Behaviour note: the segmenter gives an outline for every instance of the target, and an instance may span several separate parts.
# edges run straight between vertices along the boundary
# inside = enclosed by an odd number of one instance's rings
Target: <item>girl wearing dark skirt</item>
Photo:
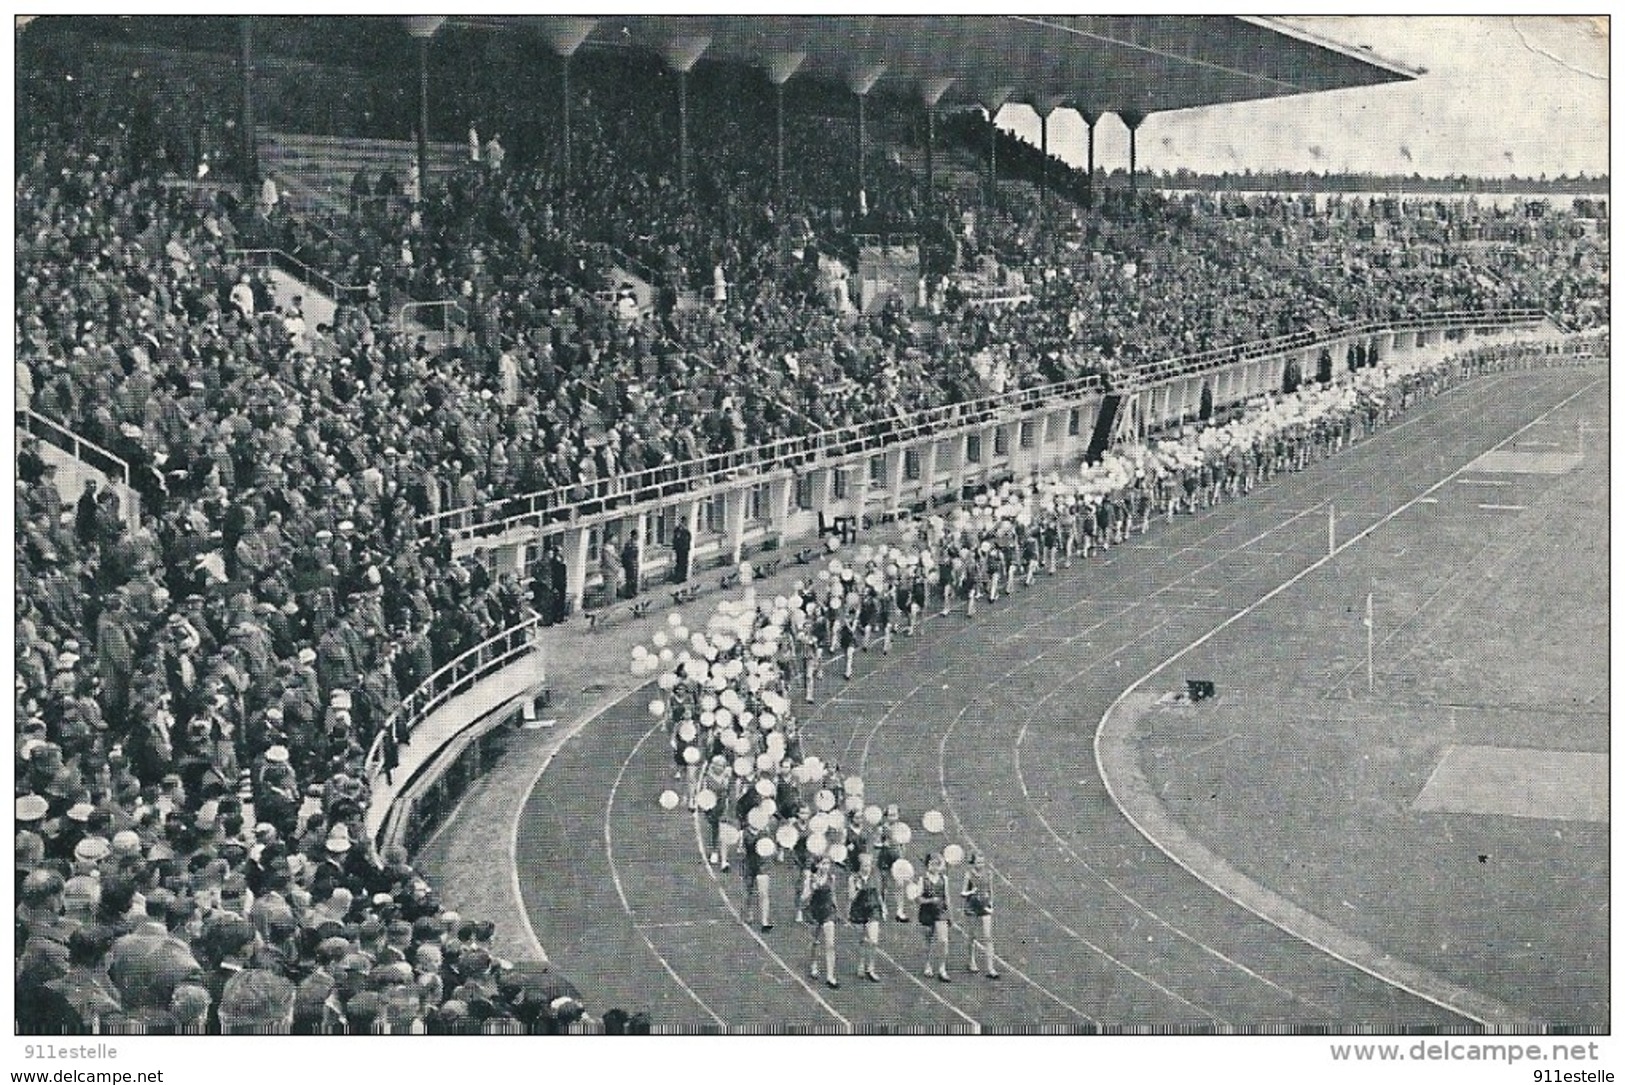
[[[814,979],[820,976],[820,950],[822,950],[823,972],[826,984],[833,989],[840,986],[835,967],[835,925],[837,913],[835,901],[832,866],[828,859],[820,857],[812,864],[803,897],[802,909],[813,930],[810,955],[810,972]]]
[[[992,877],[982,856],[972,853],[962,893],[966,914],[971,923],[968,969],[972,974],[978,971],[978,951],[984,952],[986,960],[986,974],[989,979],[998,979],[1000,975],[995,964],[992,929],[993,914],[992,893]]]
[[[873,854],[867,851],[858,853],[857,869],[848,877],[849,919],[860,932],[859,940],[858,965],[859,973],[872,982],[880,982],[876,967],[881,920],[884,910]]]
[[[947,900],[948,887],[944,861],[939,855],[934,854],[927,857],[926,870],[919,883],[921,889],[918,905],[918,919],[927,940],[927,952],[924,974],[928,977],[935,975],[942,983],[952,982],[947,968],[950,922]]]

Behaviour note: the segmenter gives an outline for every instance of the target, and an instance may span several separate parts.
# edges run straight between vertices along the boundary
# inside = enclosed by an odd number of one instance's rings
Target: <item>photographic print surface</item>
[[[1322,1036],[1305,1060],[1412,1062],[1554,1058],[1593,1071],[1609,1020],[1609,156],[1605,17],[740,16],[50,16],[17,20],[16,60],[16,1032],[43,1069],[62,1037],[574,1034],[1252,1036],[1250,1051]]]

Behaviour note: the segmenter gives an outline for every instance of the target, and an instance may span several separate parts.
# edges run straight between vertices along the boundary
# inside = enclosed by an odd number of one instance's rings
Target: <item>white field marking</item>
[[[1148,633],[1129,641],[1061,684],[1029,707],[1026,717],[1018,731],[1013,749],[1017,778],[1023,797],[1040,823],[1062,849],[1122,899],[1163,927],[1230,966],[1299,1002],[1335,1018],[1336,1014],[1330,1008],[1301,995],[1248,967],[1170,923],[1162,916],[1116,884],[1108,875],[1075,850],[1050,822],[1032,799],[1025,777],[1021,753],[1027,732],[1040,707],[1087,673],[1130,647],[1162,626],[1164,622]],[[1211,747],[1228,740],[1222,739]]]
[[[1425,504],[1434,505],[1438,504],[1438,499],[1433,497],[1418,498],[1416,504]]]
[[[1023,890],[997,867],[989,864],[998,878],[1028,904],[1066,934],[1108,962],[1133,976],[1172,999],[1219,1023],[1224,1023],[1216,1015],[1196,1005],[1118,958],[1071,927]],[[959,815],[946,786],[945,749],[947,740],[971,706],[967,704],[950,724],[939,744],[939,786],[944,806],[959,830],[957,835],[964,840],[968,848],[984,855],[990,854],[968,831]],[[1076,1015],[1097,1024],[1097,1020],[1069,1003],[1043,985],[1029,980],[1036,989]]]
[[[723,921],[715,918],[659,922],[641,922],[633,924],[640,929],[654,930],[667,929],[689,928],[721,925]]]
[[[664,969],[679,986],[718,1026],[726,1029],[728,1025],[689,985],[657,948],[645,932],[629,902],[614,858],[613,837],[611,827],[613,810],[618,790],[631,763],[644,744],[662,725],[656,722],[636,743],[623,761],[610,790],[603,819],[603,839],[614,885],[625,912],[642,940]]]
[[[1527,506],[1521,505],[1480,503],[1477,507],[1482,510],[1509,511],[1526,511]]]
[[[706,869],[725,907],[742,929],[753,938],[770,957],[849,1033],[853,1031],[852,1023],[824,999],[815,988],[809,984],[798,969],[786,962],[761,936],[751,923],[735,906],[725,887],[721,883],[717,870],[706,863],[706,852],[699,813],[692,814],[696,848],[700,862],[705,863]]]
[[[554,759],[567,743],[589,723],[620,702],[610,701],[587,713],[566,731],[553,749],[545,755],[523,792],[523,796],[514,806],[507,833],[508,859],[510,888],[526,934],[541,960],[549,959],[536,933],[525,902],[519,879],[517,851],[521,818],[531,796]]]
[[[1493,555],[1494,542],[1486,546],[1464,563],[1421,603],[1391,628],[1376,647],[1383,648],[1420,618],[1426,616],[1433,627],[1446,620],[1472,597],[1482,578],[1482,572],[1472,575],[1459,595],[1440,614],[1429,614],[1429,608],[1453,584],[1472,573],[1479,558],[1490,554],[1488,565],[1491,569],[1505,565],[1529,549],[1539,536],[1530,533],[1522,533],[1511,541],[1511,549]],[[1387,668],[1391,672],[1414,655],[1420,641],[1414,640],[1410,648],[1400,655],[1387,661]],[[1343,675],[1332,689],[1341,690],[1363,667],[1357,665]],[[1326,699],[1332,695],[1329,689]]]
[[[1103,733],[1112,715],[1135,690],[1236,622],[1242,619],[1332,560],[1336,555],[1358,543],[1426,497],[1458,478],[1470,465],[1471,461],[1440,479],[1425,490],[1342,543],[1330,553],[1316,560],[1160,663],[1123,690],[1107,709],[1097,727],[1094,744],[1098,771],[1109,796],[1125,817],[1151,844],[1215,891],[1285,932],[1375,978],[1458,1015],[1487,1026],[1493,1024],[1464,1008],[1452,1005],[1449,999],[1419,990],[1384,972],[1380,966],[1356,960],[1250,905],[1184,860],[1149,832],[1125,806],[1106,771],[1101,751]],[[1600,381],[1592,381],[1544,412],[1536,420],[1521,427],[1499,444],[1505,444],[1522,434],[1546,417],[1592,389]]]
[[[862,747],[857,771],[860,778],[863,776],[872,741],[884,724],[900,707],[909,702],[919,691],[925,687],[925,683],[920,683],[897,701],[891,704],[870,729]],[[855,727],[852,736],[842,754],[843,759],[849,759],[857,734]]]
[[[1517,448],[1561,448],[1561,443],[1552,441],[1523,441],[1514,446]]]
[[[916,976],[913,969],[903,966],[884,949],[877,946],[876,951],[878,955],[885,958],[896,970],[910,981],[971,1026],[972,1034],[981,1034],[982,1030],[980,1023],[964,1011],[956,1004],[942,995],[939,991]]]
[[[1504,479],[1484,479],[1462,478],[1457,480],[1460,484],[1467,485],[1492,486],[1509,486],[1513,485],[1513,481]]]

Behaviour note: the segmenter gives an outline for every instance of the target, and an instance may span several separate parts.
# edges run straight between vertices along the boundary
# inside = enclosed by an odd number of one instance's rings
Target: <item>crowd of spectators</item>
[[[365,754],[380,735],[386,771],[409,736],[390,723],[405,691],[526,614],[520,584],[472,559],[454,560],[445,535],[420,537],[415,518],[438,500],[436,480],[414,456],[429,447],[490,450],[492,437],[468,431],[425,356],[354,309],[340,328],[306,328],[297,304],[275,308],[264,283],[233,264],[234,215],[215,203],[201,208],[131,173],[117,146],[88,137],[49,144],[26,142],[17,182],[17,372],[22,401],[127,460],[141,513],[133,518],[111,488],[88,483],[78,499],[59,493],[49,457],[25,437],[17,461],[16,599],[18,1022],[25,1032],[287,1028],[302,1032],[450,1031],[567,1026],[582,1007],[570,994],[531,1004],[490,951],[490,926],[448,911],[399,850],[377,855],[364,828],[370,790]]]

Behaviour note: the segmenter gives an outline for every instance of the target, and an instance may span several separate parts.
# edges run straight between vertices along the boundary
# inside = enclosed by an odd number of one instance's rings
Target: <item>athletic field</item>
[[[966,618],[931,618],[920,635],[862,656],[853,681],[826,680],[804,726],[806,749],[865,777],[871,801],[897,802],[916,831],[911,858],[951,841],[987,854],[995,873],[999,982],[964,973],[964,933],[955,931],[952,985],[920,976],[925,946],[918,926],[886,921],[880,985],[854,975],[856,930],[840,926],[841,990],[807,976],[809,929],[793,923],[793,866],[774,867],[774,930],[744,923],[742,878],[707,866],[693,817],[655,803],[670,781],[670,750],[639,694],[594,720],[560,750],[517,818],[518,888],[538,938],[599,1007],[643,1008],[664,1029],[763,1031],[1267,1031],[1607,1027],[1607,376],[1598,366],[1481,377],[1413,410],[1396,425],[1320,464],[1194,516],[1182,516]],[[1197,676],[1217,682],[1219,698],[1194,707],[1156,703]],[[1366,596],[1373,600],[1373,694],[1366,683]],[[935,808],[947,821],[939,838],[920,830],[920,814]],[[493,860],[510,847],[493,828]]]

